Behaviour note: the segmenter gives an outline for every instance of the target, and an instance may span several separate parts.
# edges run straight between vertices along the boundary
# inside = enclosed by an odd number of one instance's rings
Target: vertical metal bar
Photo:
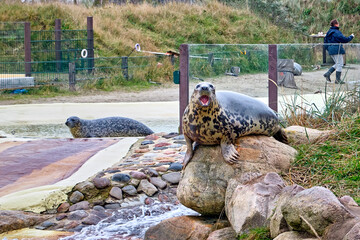
[[[179,113],[180,120],[179,133],[182,133],[182,117],[185,110],[189,102],[189,45],[185,44],[181,44],[179,52],[180,52],[180,76],[179,97],[179,102],[180,106]]]
[[[25,75],[26,77],[30,77],[31,75],[31,29],[30,22],[25,22],[24,27],[24,41],[25,59]]]
[[[273,44],[268,46],[268,54],[269,52],[268,60],[268,66],[269,64],[268,73],[268,101],[269,107],[275,111],[276,113],[278,110],[278,99],[277,78],[277,45]]]
[[[87,45],[88,57],[87,55],[88,61],[88,71],[90,74],[93,70],[94,66],[94,41],[93,22],[93,17],[87,17]]]
[[[126,56],[124,57],[122,57],[122,64],[121,66],[124,78],[127,80],[129,80],[128,69],[128,57]]]
[[[61,72],[61,62],[62,58],[61,45],[61,32],[62,34],[61,27],[61,19],[55,19],[55,46],[56,64],[56,70],[57,72]]]
[[[71,62],[69,64],[69,90],[72,91],[76,91],[75,85],[76,83],[76,72],[75,63]]]
[[[323,48],[323,64],[326,64],[326,47],[324,43]]]

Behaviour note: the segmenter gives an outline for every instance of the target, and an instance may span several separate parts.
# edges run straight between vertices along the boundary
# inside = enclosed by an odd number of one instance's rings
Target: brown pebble
[[[165,202],[169,202],[169,197],[164,194],[159,194],[158,198],[160,202],[163,202],[161,203]]]
[[[131,156],[133,158],[137,158],[143,156],[143,154],[141,153],[137,153]]]
[[[163,142],[155,144],[155,147],[162,147],[171,145],[171,144],[166,142]]]
[[[150,151],[150,149],[137,149],[133,152],[138,153],[145,153]]]
[[[146,205],[152,205],[154,202],[155,201],[151,198],[147,197],[144,202]]]
[[[64,213],[68,211],[70,207],[70,204],[67,202],[62,203],[58,208],[57,211],[59,213]]]
[[[147,145],[142,145],[138,148],[141,149],[148,149],[150,147]]]
[[[154,134],[152,134],[147,136],[144,138],[147,140],[157,140],[159,137]]]
[[[154,169],[157,171],[160,172],[166,172],[168,170],[168,166],[166,166],[162,165],[164,166],[160,166]]]

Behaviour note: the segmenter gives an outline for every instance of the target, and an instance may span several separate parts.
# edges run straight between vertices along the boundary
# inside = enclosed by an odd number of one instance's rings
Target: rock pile
[[[136,143],[132,148],[130,152],[121,163],[108,169],[102,171],[86,181],[76,184],[73,189],[68,195],[68,201],[64,202],[56,209],[50,210],[40,215],[44,217],[36,221],[29,221],[19,227],[26,227],[36,225],[36,229],[57,230],[75,232],[79,231],[86,226],[96,224],[103,219],[111,216],[114,211],[142,205],[150,205],[156,203],[164,203],[179,204],[176,195],[176,189],[181,177],[182,162],[186,148],[184,137],[174,133],[168,134],[156,134],[150,135]],[[10,211],[6,213],[14,219],[20,221],[17,217],[17,211]],[[19,228],[18,227],[12,228],[9,223],[7,228],[0,229],[0,233]]]
[[[317,239],[332,240],[360,240],[360,208],[353,199],[347,196],[339,199],[328,189],[321,187],[315,187],[307,189],[297,185],[287,186],[278,173],[287,172],[290,164],[295,159],[296,151],[291,147],[264,136],[249,136],[240,139],[237,149],[240,156],[238,164],[229,165],[224,162],[219,146],[200,146],[195,152],[193,158],[184,171],[178,187],[177,196],[181,203],[205,216],[209,216],[206,220],[217,219],[223,215],[224,209],[229,224],[220,226],[211,225],[202,218],[192,218],[190,222],[184,217],[180,220],[170,219],[150,228],[145,235],[145,239],[169,240],[174,239],[170,235],[164,238],[166,232],[176,233],[186,220],[186,230],[186,239],[211,240],[235,240],[237,235],[244,233],[253,228],[262,227],[270,227],[271,237],[277,240]],[[310,140],[307,137],[297,137],[307,132],[302,129],[294,134],[295,129],[291,129],[294,139]],[[318,132],[312,131],[310,141],[318,141]],[[321,131],[320,136],[327,137]]]

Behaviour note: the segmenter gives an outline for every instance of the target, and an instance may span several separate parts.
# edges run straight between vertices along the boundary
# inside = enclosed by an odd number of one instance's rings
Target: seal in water
[[[92,120],[85,120],[75,116],[73,116],[68,118],[65,124],[69,127],[70,131],[74,138],[80,138],[103,137],[132,137],[145,136],[154,133],[152,130],[142,123],[132,119],[121,117],[110,117]]]
[[[278,116],[267,105],[255,99],[245,95],[229,91],[219,91],[215,93],[215,89],[213,85],[206,82],[197,84],[191,97],[190,102],[184,112],[183,119],[183,132],[186,140],[187,148],[183,164],[185,169],[187,164],[191,159],[194,152],[193,147],[193,143],[204,145],[213,145],[220,144],[221,148],[222,154],[226,162],[232,164],[236,162],[239,156],[234,144],[239,137],[252,134],[272,136],[279,141],[287,144],[287,138],[284,131],[280,126]]]

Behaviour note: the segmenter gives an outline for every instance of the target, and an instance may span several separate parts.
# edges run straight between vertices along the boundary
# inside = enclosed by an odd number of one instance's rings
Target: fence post
[[[122,61],[121,66],[124,78],[127,80],[129,80],[128,69],[128,57],[126,56],[124,57],[122,57]]]
[[[76,91],[75,85],[76,83],[76,74],[75,63],[71,62],[69,64],[69,91]]]
[[[25,75],[26,77],[30,77],[31,75],[31,29],[30,22],[25,22],[24,27],[24,41],[25,59]]]
[[[185,110],[188,104],[189,100],[189,45],[187,44],[181,44],[180,47],[180,76],[179,97],[179,101],[180,105],[179,114],[180,120],[179,133],[182,133],[182,117]]]
[[[87,45],[88,57],[87,55],[88,61],[88,71],[90,74],[93,70],[94,66],[94,40],[93,21],[93,17],[87,17]]]
[[[56,70],[57,72],[61,72],[61,68],[62,62],[61,63],[62,58],[61,45],[61,33],[62,35],[61,26],[61,19],[55,19],[55,45],[56,63]]]
[[[276,113],[278,110],[278,99],[277,78],[277,45],[273,44],[272,45],[268,45],[268,54],[269,52],[268,61],[268,101],[269,107],[275,111]]]

